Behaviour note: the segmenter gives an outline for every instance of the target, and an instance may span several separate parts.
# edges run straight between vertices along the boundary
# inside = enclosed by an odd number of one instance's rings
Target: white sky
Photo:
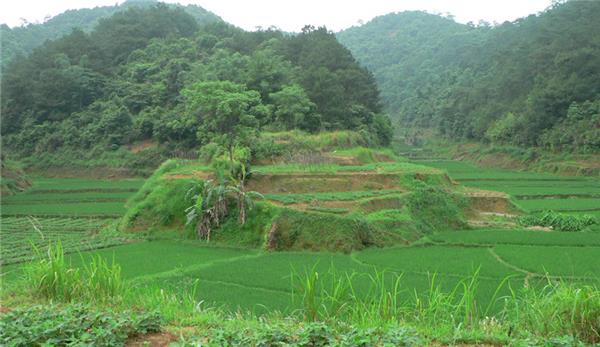
[[[553,0],[347,0],[186,0],[162,0],[171,3],[195,4],[213,12],[228,22],[248,30],[252,30],[259,26],[265,28],[273,25],[286,31],[298,31],[306,24],[325,25],[331,30],[337,31],[356,24],[360,21],[366,22],[378,15],[407,10],[423,10],[433,13],[451,13],[458,22],[466,23],[472,21],[476,23],[483,20],[491,23],[509,21],[542,11],[550,5]],[[123,0],[0,0],[0,23],[5,23],[11,26],[19,26],[25,18],[28,22],[43,22],[45,17],[54,16],[68,9],[87,8],[110,5],[123,2]]]

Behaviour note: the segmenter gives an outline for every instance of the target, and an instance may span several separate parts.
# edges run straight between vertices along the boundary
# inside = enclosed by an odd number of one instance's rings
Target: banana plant
[[[247,191],[245,185],[246,182],[251,173],[251,172],[247,170],[245,165],[242,165],[239,177],[231,177],[231,183],[230,190],[235,194],[238,206],[239,213],[238,220],[239,224],[244,225],[246,221],[247,211],[253,209],[255,199],[264,199],[264,196],[258,192],[254,191]]]

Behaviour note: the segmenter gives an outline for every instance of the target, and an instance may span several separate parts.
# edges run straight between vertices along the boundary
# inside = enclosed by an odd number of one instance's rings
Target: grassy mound
[[[32,185],[28,179],[23,171],[16,162],[8,161],[3,156],[0,162],[0,172],[1,176],[0,183],[0,196],[12,195],[18,192],[22,192]]]
[[[339,148],[320,153],[325,157],[347,157],[353,165],[334,163],[285,163],[255,166],[246,184],[248,190],[260,192],[266,198],[258,203],[248,212],[247,221],[243,226],[238,221],[238,210],[234,199],[228,202],[228,214],[212,233],[211,242],[228,245],[273,250],[324,250],[348,252],[369,247],[408,243],[441,227],[464,227],[463,212],[467,205],[462,195],[456,192],[445,173],[435,169],[405,162],[388,151],[361,147]],[[208,166],[196,162],[167,161],[148,179],[142,188],[127,204],[128,210],[120,225],[124,231],[140,231],[147,230],[164,235],[177,235],[181,237],[197,237],[194,228],[186,225],[186,208],[192,205],[189,192],[191,188],[208,180],[218,180],[219,175]],[[306,141],[319,150],[330,145],[354,144],[353,136],[340,136],[341,140],[331,134],[327,136],[307,135]],[[277,142],[285,141],[285,137],[277,137]],[[292,137],[293,141],[298,141],[298,137]]]

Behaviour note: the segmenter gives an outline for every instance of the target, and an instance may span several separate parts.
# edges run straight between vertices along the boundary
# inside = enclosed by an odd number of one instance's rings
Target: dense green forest
[[[348,29],[338,34],[338,39],[350,49],[360,62],[373,72],[379,84],[385,106],[392,116],[406,126],[433,127],[449,137],[479,140],[493,143],[544,147],[554,150],[589,152],[600,152],[600,1],[561,1],[539,14],[493,26],[485,23],[462,25],[450,18],[419,12],[394,13],[378,17],[365,25]]]
[[[252,133],[262,130],[272,131],[298,129],[309,131],[344,129],[361,131],[376,144],[389,142],[391,135],[390,120],[381,113],[378,91],[374,77],[358,64],[349,51],[337,41],[335,35],[325,28],[305,27],[300,34],[288,35],[273,29],[247,32],[220,21],[199,22],[183,8],[160,4],[153,6],[132,6],[100,21],[90,33],[77,29],[67,35],[36,48],[27,57],[11,62],[3,72],[2,123],[3,145],[14,155],[20,157],[72,150],[100,153],[148,140],[170,149],[191,149],[218,139],[224,134],[240,143],[250,141]]]
[[[17,27],[11,28],[4,24],[0,25],[0,37],[2,41],[2,48],[1,53],[2,63],[2,67],[6,67],[11,61],[20,56],[25,56],[29,54],[36,48],[42,45],[48,40],[54,40],[70,33],[73,28],[78,28],[86,32],[90,32],[98,23],[103,18],[109,17],[117,12],[125,10],[131,7],[149,7],[157,4],[158,0],[128,0],[119,5],[98,7],[87,9],[68,10],[41,23],[30,23]],[[185,12],[191,15],[200,23],[208,23],[222,21],[218,16],[198,6],[192,5],[183,6],[177,5],[185,10]]]

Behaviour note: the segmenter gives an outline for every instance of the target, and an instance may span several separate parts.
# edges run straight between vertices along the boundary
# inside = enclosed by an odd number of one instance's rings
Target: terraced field
[[[463,280],[479,272],[479,286],[477,294],[482,305],[497,305],[500,295],[508,295],[508,282],[517,287],[527,281],[554,279],[563,276],[568,281],[595,281],[600,268],[600,234],[521,231],[479,230],[452,232],[443,232],[431,237],[440,244],[408,247],[374,248],[348,254],[320,252],[266,252],[258,250],[210,247],[200,241],[155,241],[130,244],[83,253],[83,258],[93,255],[100,255],[109,260],[113,259],[122,266],[124,277],[137,286],[151,285],[176,291],[188,290],[197,280],[199,300],[228,308],[262,312],[268,310],[292,310],[299,306],[294,294],[297,283],[293,283],[294,273],[301,274],[313,269],[317,271],[325,283],[332,279],[332,273],[354,275],[355,290],[365,295],[370,282],[369,276],[387,272],[391,283],[392,276],[401,275],[401,300],[413,300],[415,296],[424,295],[432,282],[443,290],[451,290]],[[5,267],[8,280],[18,278],[20,264]],[[74,264],[80,265],[83,259],[78,255],[70,255]],[[591,242],[585,243],[587,237]]]
[[[38,252],[44,252],[49,243],[55,243],[59,241],[66,252],[72,252],[107,247],[120,244],[124,241],[123,237],[104,235],[98,232],[110,222],[106,219],[68,218],[3,217],[0,221],[0,239],[2,240],[0,248],[0,265],[4,265],[29,260]]]
[[[445,231],[428,236],[431,242],[385,248],[369,248],[347,254],[322,252],[268,252],[261,249],[213,248],[202,241],[146,241],[87,251],[81,254],[71,253],[69,257],[74,265],[81,266],[93,254],[120,263],[124,278],[134,286],[154,286],[175,291],[184,291],[198,284],[197,297],[207,305],[214,304],[228,308],[260,312],[276,310],[290,311],[300,307],[293,275],[315,269],[326,286],[338,275],[353,276],[354,290],[361,295],[367,295],[371,278],[385,273],[391,286],[393,276],[401,276],[401,300],[412,300],[426,294],[433,285],[449,291],[462,286],[461,282],[477,272],[479,279],[477,291],[478,303],[483,306],[498,307],[501,295],[509,295],[508,283],[517,289],[519,285],[558,280],[596,282],[600,271],[600,233],[570,232],[545,232],[528,230],[483,229],[479,230]],[[133,190],[134,182],[119,182],[112,186],[104,182],[73,183],[72,187],[66,181],[45,182],[35,185],[31,191],[14,197],[1,207],[21,206],[35,212],[31,206],[45,206],[49,200],[78,207],[77,217],[35,217],[3,216],[2,237],[10,242],[1,256],[13,263],[30,257],[25,245],[31,240],[38,245],[60,238],[69,250],[104,247],[124,241],[97,237],[95,232],[111,219],[86,218],[85,212],[88,202],[97,205],[95,212],[109,217],[118,213],[101,204],[120,204],[119,199]],[[544,204],[576,202],[569,213],[595,205],[597,199],[589,194],[594,194],[597,182],[589,179],[483,169],[479,176],[476,168],[463,163],[435,161],[432,165],[447,170],[454,179],[476,188],[499,188],[507,193],[525,191],[518,201],[532,210],[548,208]],[[343,213],[353,209],[361,209],[370,218],[387,218],[397,221],[405,216],[393,209],[394,200],[385,201],[386,210],[373,205],[374,211],[369,210],[370,197],[396,197],[404,193],[402,184],[389,188],[383,183],[369,190],[364,188],[374,183],[366,179],[356,180],[350,190],[337,190],[335,178],[327,176],[328,184],[313,183],[321,189],[297,190],[284,180],[273,186],[271,181],[288,179],[287,169],[269,169],[254,184],[270,187],[265,197],[279,204],[324,209],[329,213]],[[10,282],[18,279],[22,263],[3,266],[4,278]],[[568,198],[555,198],[572,187],[581,190]],[[377,179],[385,179],[385,172],[379,173]],[[330,174],[339,174],[341,170],[337,168]],[[311,206],[316,199],[320,204]]]
[[[0,235],[1,242],[0,249],[0,264],[8,264],[25,261],[33,257],[36,249],[41,252],[51,243],[60,241],[66,252],[70,252],[101,248],[123,243],[125,238],[115,235],[108,235],[99,232],[125,212],[124,202],[142,185],[143,180],[107,180],[34,178],[32,187],[24,193],[3,197],[1,206]]]
[[[598,215],[600,211],[600,178],[560,176],[545,173],[520,172],[496,169],[483,169],[464,162],[448,160],[416,160],[417,163],[434,167],[447,171],[451,178],[466,186],[481,189],[499,191],[512,195],[517,201],[520,207],[529,212],[552,210],[560,212]]]
[[[24,193],[3,197],[1,209],[2,216],[29,216],[52,217],[79,217],[77,216],[104,218],[117,218],[125,212],[124,205],[127,199],[141,187],[143,180],[139,179],[108,180],[72,179],[58,178],[34,178],[32,187]]]

